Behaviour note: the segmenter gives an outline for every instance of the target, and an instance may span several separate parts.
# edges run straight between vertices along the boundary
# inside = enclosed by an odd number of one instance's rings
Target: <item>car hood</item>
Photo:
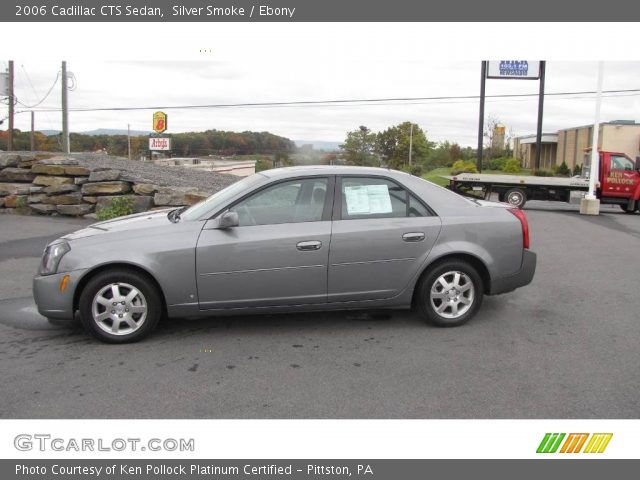
[[[166,214],[175,208],[168,208],[166,209],[140,213],[92,224],[86,228],[68,234],[60,238],[70,241],[111,232],[126,231],[165,225],[171,223]]]

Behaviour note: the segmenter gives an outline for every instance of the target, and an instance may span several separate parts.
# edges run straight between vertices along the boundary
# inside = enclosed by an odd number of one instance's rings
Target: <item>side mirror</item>
[[[239,220],[237,212],[233,211],[228,211],[219,216],[218,227],[220,229],[227,229],[233,227],[237,227],[239,224]]]

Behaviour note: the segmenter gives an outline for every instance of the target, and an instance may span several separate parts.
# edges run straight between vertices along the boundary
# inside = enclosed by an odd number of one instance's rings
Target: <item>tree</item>
[[[427,140],[425,132],[417,125],[407,121],[389,128],[382,132],[378,133],[376,140],[376,148],[378,152],[390,168],[400,169],[409,163],[409,153],[411,149],[411,160],[412,164],[424,164],[427,158],[429,151],[433,148],[433,144]]]
[[[377,166],[379,162],[378,158],[375,154],[376,134],[371,132],[369,128],[365,126],[360,126],[358,130],[348,132],[344,144],[340,145],[340,149],[344,150],[346,159],[349,164],[361,166]]]
[[[462,149],[461,148],[457,143],[454,143],[449,146],[449,159],[452,163],[458,160],[463,159]]]

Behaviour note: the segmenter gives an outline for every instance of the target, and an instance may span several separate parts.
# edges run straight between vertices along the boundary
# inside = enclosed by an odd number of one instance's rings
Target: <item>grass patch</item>
[[[96,213],[97,218],[99,221],[103,221],[108,220],[119,217],[129,215],[133,213],[132,203],[130,199],[126,197],[115,197],[112,201],[110,206],[99,209]]]

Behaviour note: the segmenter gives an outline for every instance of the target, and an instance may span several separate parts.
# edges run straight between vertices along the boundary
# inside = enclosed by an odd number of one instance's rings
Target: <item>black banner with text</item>
[[[17,0],[0,3],[0,17],[3,22],[249,22],[378,22],[397,21],[406,22],[455,21],[489,22],[590,21],[629,21],[637,18],[640,11],[638,4],[624,0],[611,0],[607,2],[584,1],[579,4],[567,1],[541,0],[532,3],[526,8],[522,8],[522,4],[508,0],[487,0],[476,2],[456,0],[447,2],[404,0],[385,1],[381,0],[325,0],[321,1],[279,0],[222,0],[218,1],[196,0],[129,0],[125,3],[96,0]]]

